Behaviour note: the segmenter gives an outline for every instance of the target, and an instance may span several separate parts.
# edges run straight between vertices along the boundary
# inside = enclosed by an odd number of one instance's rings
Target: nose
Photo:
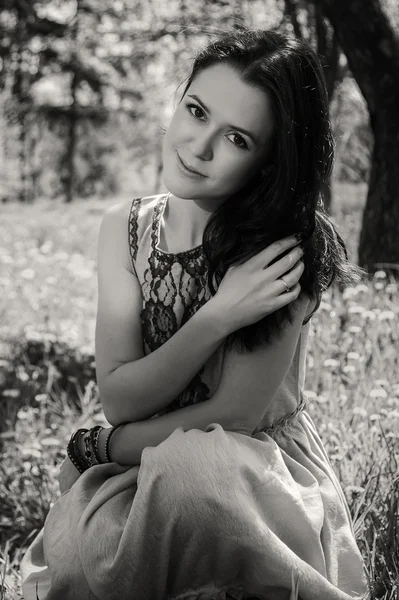
[[[192,155],[200,159],[205,160],[211,160],[213,156],[212,141],[212,136],[204,132],[200,134],[196,133],[192,140],[190,150]]]

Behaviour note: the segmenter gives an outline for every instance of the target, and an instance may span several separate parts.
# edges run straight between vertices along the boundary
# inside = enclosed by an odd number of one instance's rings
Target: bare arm
[[[98,249],[98,306],[96,328],[96,372],[104,413],[111,425],[146,420],[170,404],[184,389],[229,333],[258,320],[297,298],[301,286],[297,285],[303,266],[300,262],[292,269],[294,262],[300,258],[302,251],[298,247],[273,265],[266,267],[278,255],[298,244],[294,237],[287,238],[266,248],[243,265],[230,268],[224,277],[217,294],[166,342],[156,350],[144,357],[141,327],[142,298],[140,285],[130,261],[127,231],[129,203],[123,203],[115,206],[106,212],[101,225]],[[281,294],[283,285],[278,277],[283,274],[291,289],[289,293]]]
[[[111,461],[124,465],[137,465],[141,463],[141,458],[144,448],[148,446],[155,447],[168,438],[177,428],[181,427],[187,430],[196,429],[205,430],[210,423],[219,423],[226,430],[234,430],[225,411],[210,399],[197,404],[187,406],[162,416],[144,421],[128,423],[117,429],[110,440],[109,453]],[[101,430],[99,441],[100,460],[105,463],[105,440],[110,428]]]
[[[141,325],[142,298],[140,285],[131,268],[127,237],[128,204],[124,203],[112,207],[106,213],[101,224],[98,248],[98,306],[96,326],[96,373],[104,414],[112,426],[124,422],[140,421],[152,416],[170,404],[187,386],[206,361],[217,349],[229,332],[213,312],[208,302],[166,342],[156,350],[145,356],[143,351]]]
[[[116,424],[128,421],[139,421],[149,418],[170,404],[187,386],[209,357],[215,352],[225,336],[221,334],[217,322],[204,306],[162,346],[148,355],[135,361],[125,363],[109,373],[106,387],[110,392],[108,399],[114,399],[109,408],[109,417],[106,415],[111,424]],[[111,411],[115,408],[115,415]]]
[[[140,464],[143,449],[148,446],[156,446],[168,438],[176,428],[205,430],[210,423],[220,423],[225,430],[251,435],[260,422],[290,366],[303,322],[308,311],[309,301],[302,295],[298,300],[294,319],[292,325],[288,323],[284,332],[276,341],[249,354],[239,354],[233,351],[226,353],[221,381],[215,394],[210,399],[143,422],[128,423],[116,431],[112,436],[109,451],[111,460],[123,465],[135,465]],[[104,461],[104,444],[109,428],[100,433],[100,457]]]

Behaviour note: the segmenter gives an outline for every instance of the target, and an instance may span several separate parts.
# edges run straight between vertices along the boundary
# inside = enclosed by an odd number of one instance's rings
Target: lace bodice
[[[201,308],[211,297],[206,278],[207,270],[206,258],[201,246],[179,253],[169,253],[160,248],[160,226],[168,195],[162,194],[141,198],[137,198],[132,201],[128,219],[129,247],[132,267],[141,285],[143,304],[141,314],[143,350],[146,355],[155,350],[163,344]],[[264,423],[258,429],[274,433],[287,426],[297,413],[306,407],[306,399],[303,393],[303,387],[305,371],[305,353],[308,323],[302,329],[291,367],[273,400]],[[221,344],[215,353],[211,356],[182,393],[164,409],[154,416],[159,416],[185,406],[209,399],[216,392],[221,376],[225,344]]]

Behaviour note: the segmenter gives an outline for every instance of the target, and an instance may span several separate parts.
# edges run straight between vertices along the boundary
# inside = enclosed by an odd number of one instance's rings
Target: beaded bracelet
[[[69,441],[67,448],[67,453],[69,458],[74,465],[81,474],[90,467],[82,455],[78,448],[78,438],[81,434],[83,435],[89,430],[81,428],[74,432]]]
[[[98,442],[100,433],[103,428],[102,426],[95,426],[89,430],[84,428],[81,428],[74,432],[71,437],[67,447],[67,451],[68,457],[81,474],[93,465],[101,464],[98,447]],[[109,449],[110,440],[112,433],[127,423],[121,423],[110,430],[105,441],[105,463],[115,462],[110,460]],[[84,456],[82,456],[79,446],[79,436],[83,436],[89,431],[89,435],[84,440]]]
[[[112,427],[107,436],[105,443],[105,462],[109,463],[110,462],[116,462],[110,460],[109,451],[109,447],[110,439],[112,435],[115,431],[127,423],[122,423],[117,426]]]
[[[93,459],[94,461],[93,452],[93,451],[91,447],[90,430],[89,432],[88,431],[89,435],[84,434],[83,438],[84,448],[84,457],[87,462],[91,466],[94,464]]]
[[[101,464],[100,456],[98,447],[98,443],[100,432],[105,428],[101,426],[96,426],[90,429],[92,445],[95,458],[96,459],[98,464]]]
[[[95,426],[89,430],[89,434],[84,439],[84,456],[90,467],[91,466],[100,464],[98,453],[98,437],[103,427],[99,426]]]

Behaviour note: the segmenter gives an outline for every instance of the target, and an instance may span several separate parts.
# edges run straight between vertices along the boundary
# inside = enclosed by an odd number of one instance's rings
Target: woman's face
[[[235,71],[229,66],[221,64],[208,67],[196,76],[176,110],[164,137],[163,146],[163,180],[168,190],[177,197],[207,201],[215,200],[216,205],[245,185],[248,180],[257,170],[265,165],[273,130],[273,122],[270,98],[266,93],[243,82]],[[187,166],[202,174],[196,177],[190,177],[182,171],[179,156]]]

